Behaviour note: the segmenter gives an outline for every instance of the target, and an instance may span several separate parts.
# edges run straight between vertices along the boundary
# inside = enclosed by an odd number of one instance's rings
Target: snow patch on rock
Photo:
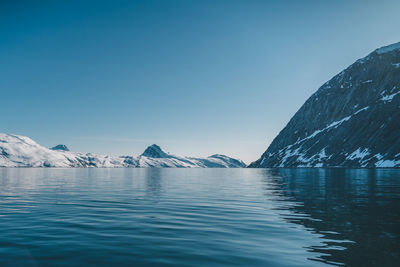
[[[385,94],[386,91],[382,92],[381,95],[382,97],[379,99],[385,103],[391,102],[396,95],[400,94],[400,91],[399,91],[395,93],[389,94]],[[396,86],[392,88],[391,92],[393,92],[396,88]]]
[[[346,157],[347,160],[364,159],[365,157],[370,155],[369,149],[367,148],[361,150],[361,148],[359,148]]]
[[[376,50],[377,53],[380,54],[386,53],[389,52],[396,50],[399,50],[400,48],[400,42],[386,46],[384,46]]]

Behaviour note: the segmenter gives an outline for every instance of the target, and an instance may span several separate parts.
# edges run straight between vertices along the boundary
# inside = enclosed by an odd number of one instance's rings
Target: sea
[[[0,266],[251,266],[400,266],[400,170],[390,169],[315,169],[308,168],[290,169],[194,169],[120,168],[116,169],[86,168],[59,169],[55,168],[0,168]]]

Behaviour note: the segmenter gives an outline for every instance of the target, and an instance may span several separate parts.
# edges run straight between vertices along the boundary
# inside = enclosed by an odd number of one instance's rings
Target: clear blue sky
[[[380,46],[400,41],[400,1],[306,1],[233,1],[59,1],[0,1],[0,59],[1,132],[27,135],[46,147],[62,143],[77,151],[102,153],[115,155],[128,154],[138,155],[150,144],[157,143],[171,153],[182,155],[204,156],[221,153],[240,158],[248,163],[257,159],[305,100],[325,82],[356,60]]]

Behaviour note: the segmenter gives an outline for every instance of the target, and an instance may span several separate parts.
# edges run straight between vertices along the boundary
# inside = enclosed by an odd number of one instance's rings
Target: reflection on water
[[[0,266],[75,266],[79,265],[102,266],[162,265],[287,266],[314,266],[335,265],[358,266],[398,266],[400,251],[400,170],[307,169],[69,169],[0,169]]]
[[[162,169],[158,168],[152,168],[145,172],[146,182],[146,191],[148,195],[154,197],[154,198],[160,195],[162,190]]]
[[[279,189],[273,193],[282,197],[283,201],[291,201],[299,204],[289,207],[293,214],[306,214],[308,217],[296,217],[290,216],[286,217],[288,222],[299,224],[320,235],[323,240],[323,246],[311,246],[310,250],[320,254],[319,260],[326,262],[344,263],[350,266],[397,266],[400,262],[400,170],[344,169],[276,169],[274,170],[265,170],[264,183],[270,183],[272,179]]]

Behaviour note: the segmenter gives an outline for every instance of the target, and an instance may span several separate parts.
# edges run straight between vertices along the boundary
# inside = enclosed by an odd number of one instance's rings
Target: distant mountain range
[[[246,166],[244,162],[222,155],[217,154],[205,158],[183,157],[172,155],[164,151],[157,145],[151,145],[139,157],[127,156],[120,156],[118,157],[88,153],[71,152],[65,145],[58,145],[50,149],[40,145],[28,137],[17,135],[0,133],[0,167],[59,167],[63,168],[74,167],[119,167],[144,168],[149,167],[166,168],[170,167],[183,168],[238,168]]]
[[[308,99],[274,140],[262,156],[256,161],[250,164],[249,167],[364,167],[372,168],[379,167],[400,167],[400,42],[376,50],[356,62],[324,84]]]
[[[258,160],[252,163],[247,167],[348,167],[353,168],[400,167],[400,42],[377,49],[364,58],[358,60],[323,85],[305,102]],[[127,156],[118,157],[86,153],[71,152],[65,145],[58,145],[50,149],[43,147],[27,137],[8,134],[0,134],[0,167],[140,167],[225,168],[246,167],[242,161],[222,155],[213,155],[206,158],[180,157],[165,152],[157,145],[149,146],[139,157]]]

